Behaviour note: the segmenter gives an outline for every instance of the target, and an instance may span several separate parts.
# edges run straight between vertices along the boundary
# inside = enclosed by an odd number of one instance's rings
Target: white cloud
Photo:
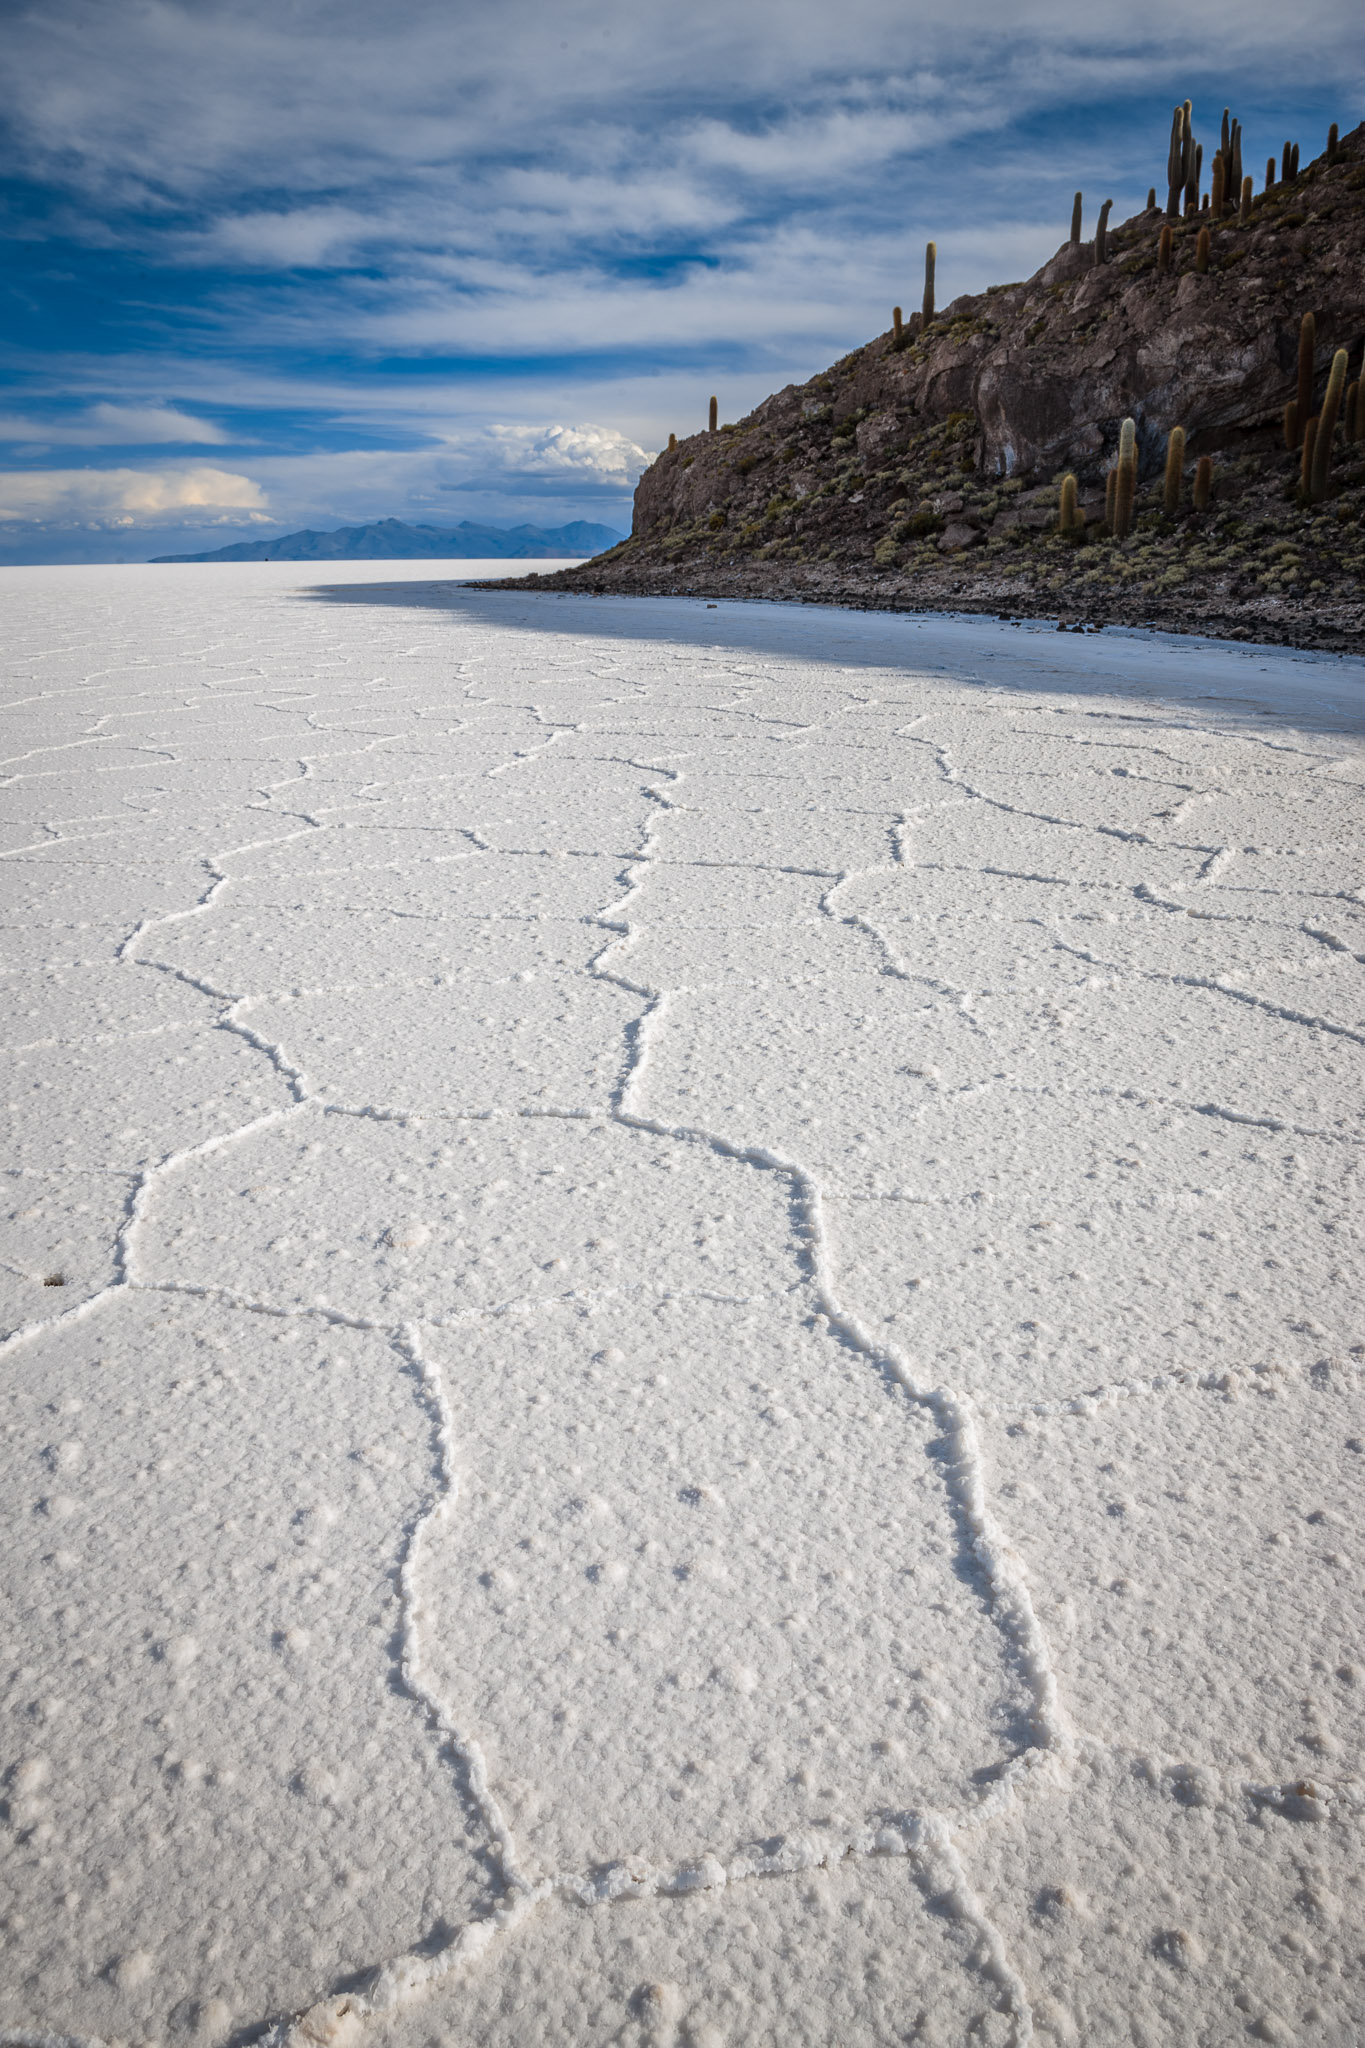
[[[507,477],[581,482],[632,490],[640,474],[653,457],[617,430],[592,424],[535,426],[493,424],[487,433],[498,467]]]
[[[72,417],[44,420],[27,416],[0,415],[0,442],[39,442],[50,445],[118,446],[222,444],[231,438],[213,423],[164,405],[123,405],[101,402]]]
[[[219,220],[208,235],[197,240],[202,260],[267,268],[321,267],[350,261],[363,245],[391,244],[396,223],[341,207],[308,207],[279,211],[248,211]]]
[[[259,485],[246,476],[207,466],[142,471],[129,468],[19,471],[0,472],[0,520],[39,522],[58,525],[85,524],[114,529],[183,523],[190,513],[206,524],[251,522],[266,515],[266,501]]]

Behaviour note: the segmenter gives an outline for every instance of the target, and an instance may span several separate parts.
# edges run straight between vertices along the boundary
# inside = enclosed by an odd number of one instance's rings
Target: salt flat
[[[1357,2042],[1365,2030],[1365,1645],[1362,1641],[1365,1291],[1359,1172],[1365,1128],[1365,673],[1358,664],[1187,641],[809,610],[464,591],[424,565],[5,571],[1,900],[10,1131],[4,1163],[0,2038],[10,2042],[554,2044]]]

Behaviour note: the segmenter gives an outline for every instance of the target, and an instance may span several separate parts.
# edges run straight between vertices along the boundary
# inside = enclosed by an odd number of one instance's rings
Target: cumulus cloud
[[[77,414],[49,419],[17,415],[0,415],[0,442],[39,442],[52,445],[120,446],[224,444],[230,437],[212,422],[195,417],[170,406],[133,405],[99,402]]]
[[[183,524],[189,515],[204,524],[237,524],[268,516],[262,488],[249,477],[208,466],[143,471],[130,468],[11,471],[0,473],[0,520],[39,522],[50,525],[83,524],[111,530]]]
[[[616,429],[590,424],[571,426],[556,424],[546,426],[493,424],[488,427],[485,446],[492,459],[492,476],[479,486],[446,484],[445,488],[506,487],[509,482],[548,484],[573,490],[587,486],[616,493],[629,492],[654,457]]]

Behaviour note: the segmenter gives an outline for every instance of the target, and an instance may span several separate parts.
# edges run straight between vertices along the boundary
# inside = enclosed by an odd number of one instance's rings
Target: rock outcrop
[[[691,436],[659,457],[638,483],[631,538],[584,568],[536,580],[536,587],[788,597],[884,606],[1076,613],[1325,645],[1365,646],[1365,443],[1339,428],[1327,498],[1313,507],[1298,501],[1299,456],[1285,448],[1284,407],[1295,396],[1301,315],[1315,313],[1314,404],[1320,404],[1334,352],[1348,350],[1350,379],[1359,379],[1365,328],[1365,125],[1325,156],[1253,200],[1246,221],[1205,211],[1175,222],[1155,207],[1110,230],[1102,263],[1091,244],[1067,244],[1032,279],[956,300],[931,322],[880,335],[804,385],[779,390],[739,423]],[[1125,416],[1136,421],[1139,485],[1133,533],[1122,542],[1103,531],[1104,487]],[[1187,433],[1183,507],[1171,518],[1160,507],[1168,432],[1179,424]],[[1057,532],[1057,485],[1072,471],[1088,526],[1081,536]],[[1190,510],[1190,483],[1199,457],[1213,458],[1215,495],[1207,514]],[[1210,229],[1208,269],[1195,268],[1200,227]],[[1162,225],[1171,227],[1169,269],[1160,266]]]

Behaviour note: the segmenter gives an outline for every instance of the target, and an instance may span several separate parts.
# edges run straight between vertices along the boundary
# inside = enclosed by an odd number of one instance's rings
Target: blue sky
[[[580,516],[626,528],[635,476],[671,431],[695,431],[715,390],[727,419],[889,325],[891,303],[917,304],[924,240],[939,241],[939,300],[1032,272],[1063,239],[1078,185],[1089,225],[1103,197],[1124,218],[1162,178],[1171,104],[1190,95],[1210,160],[1224,103],[1243,119],[1248,167],[1292,137],[1317,154],[1330,120],[1356,125],[1365,75],[1356,4],[1072,0],[1019,8],[991,0],[724,0],[513,0],[435,5],[423,0],[8,0],[0,46],[4,255],[0,360],[0,562],[122,559],[376,517],[558,524]]]

